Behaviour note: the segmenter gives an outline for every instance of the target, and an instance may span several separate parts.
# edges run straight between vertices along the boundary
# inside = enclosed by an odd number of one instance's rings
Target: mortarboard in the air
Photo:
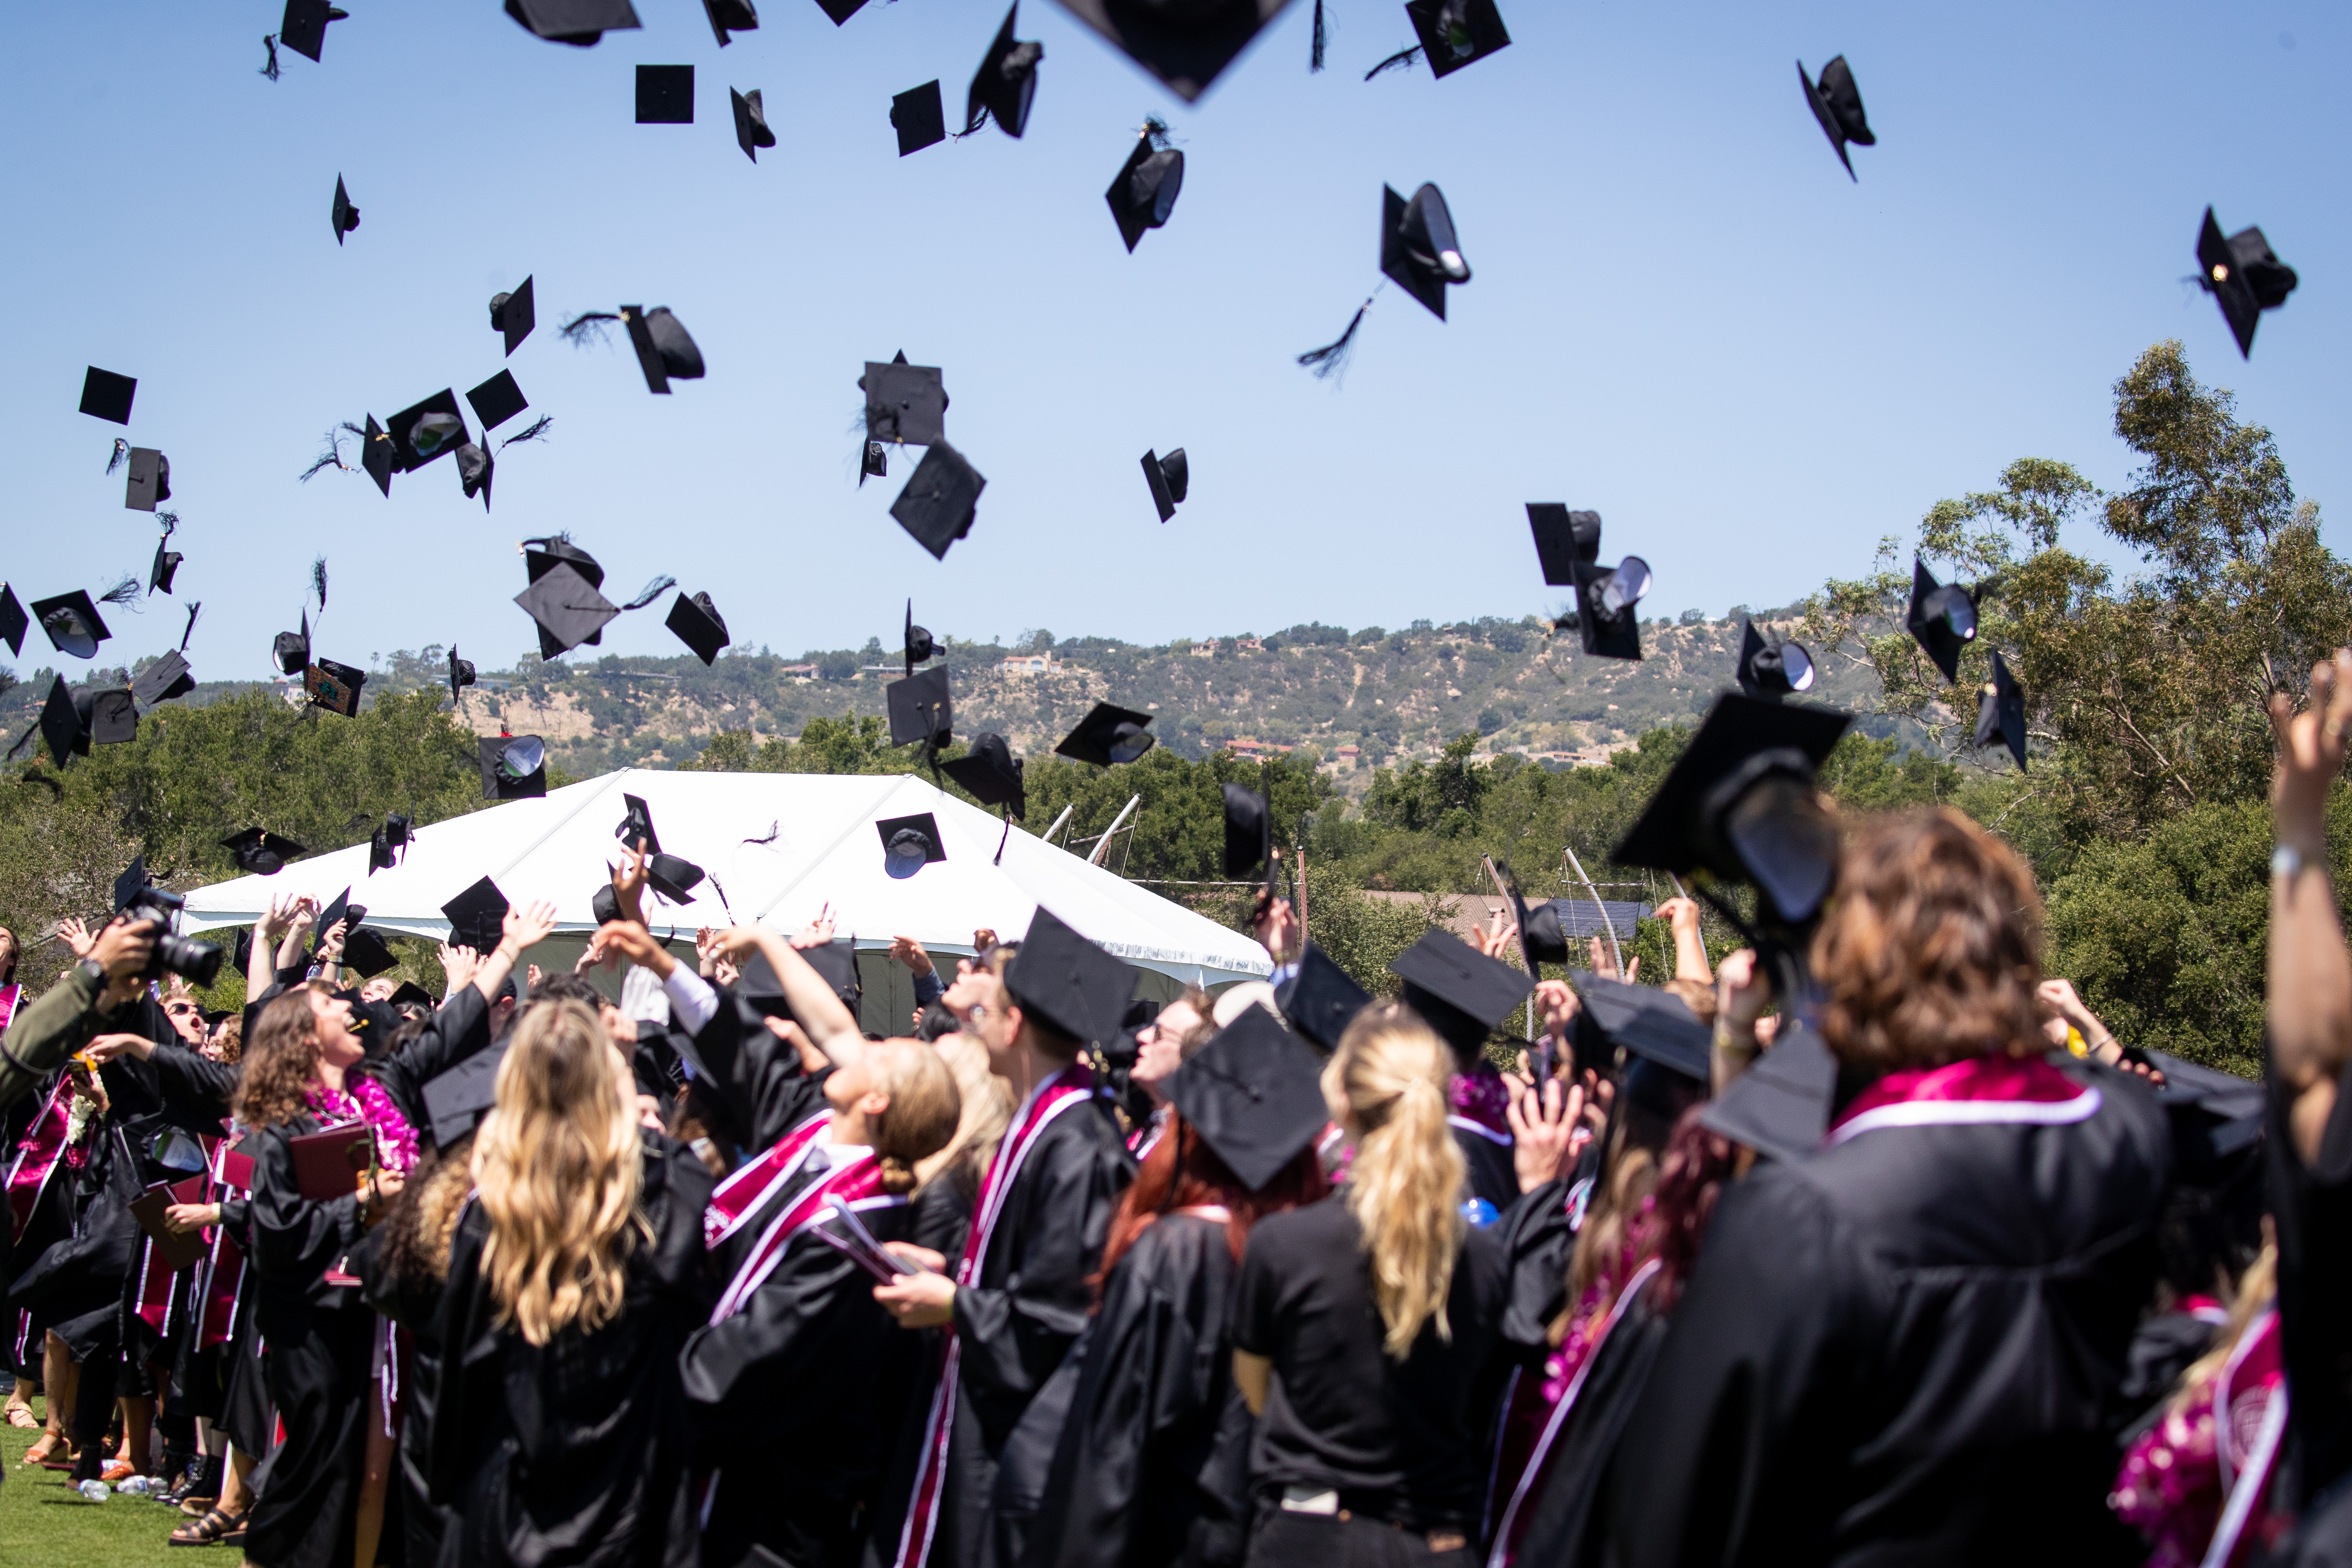
[[[869,439],[864,443],[858,484],[861,489],[866,478],[887,478],[888,473],[887,458],[886,449],[881,442]]]
[[[889,117],[896,132],[900,158],[948,139],[940,84],[937,79],[894,96]]]
[[[943,387],[943,373],[939,367],[909,365],[902,351],[887,364],[868,361],[857,385],[866,396],[866,431],[871,440],[910,445],[929,445],[944,441],[944,413],[950,401]]]
[[[698,345],[667,306],[647,310],[640,305],[622,305],[621,313],[650,392],[667,395],[670,379],[702,379],[706,367]]]
[[[978,131],[986,118],[992,118],[1003,131],[1017,140],[1023,135],[1035,92],[1038,65],[1045,52],[1042,43],[1016,41],[1014,37],[1019,2],[1015,0],[968,88],[966,135]]]
[[[76,694],[75,700],[88,744],[124,744],[135,739],[138,717],[134,699],[127,688],[88,689]]]
[[[244,830],[220,841],[221,847],[229,850],[236,864],[245,872],[264,876],[273,876],[282,869],[287,862],[305,852],[303,847],[285,837],[258,827]]]
[[[532,582],[513,602],[529,613],[541,629],[542,658],[551,658],[600,637],[602,627],[621,612],[572,565],[561,563]]]
[[[510,904],[489,877],[484,876],[441,907],[441,913],[451,922],[451,944],[467,946],[486,954],[497,948],[503,935],[503,921]]]
[[[705,10],[719,45],[723,47],[731,42],[730,32],[757,30],[760,23],[752,0],[704,0]]]
[[[1055,753],[1100,766],[1134,762],[1149,752],[1157,742],[1149,730],[1152,715],[1099,701],[1085,719],[1056,745]]]
[[[153,512],[159,502],[171,499],[170,467],[167,458],[160,450],[133,447],[128,452],[125,508]]]
[[[1407,0],[1405,7],[1434,77],[1441,79],[1464,67],[1509,46],[1511,41],[1494,0]]]
[[[546,792],[544,742],[540,736],[481,736],[478,741],[478,760],[485,798],[501,801],[541,797]]]
[[[640,23],[628,0],[505,0],[504,9],[516,22],[543,39],[585,47],[597,44],[604,31],[639,28]]]
[[[1572,510],[1561,503],[1527,503],[1527,510],[1545,583],[1554,586],[1572,586],[1576,580],[1576,566],[1597,563],[1602,521],[1597,510]]]
[[[61,676],[55,676],[37,723],[55,765],[62,770],[75,754],[87,754],[89,748],[73,695]]]
[[[195,684],[184,657],[178,649],[170,649],[153,660],[132,679],[131,689],[133,699],[142,709],[149,709],[193,691]]]
[[[1156,119],[1148,119],[1134,146],[1105,195],[1128,251],[1132,253],[1146,230],[1161,227],[1169,221],[1183,185],[1184,153],[1167,145],[1168,129]]]
[[[1846,149],[1848,143],[1874,146],[1875,139],[1867,123],[1864,106],[1850,68],[1842,55],[1833,58],[1822,68],[1818,84],[1807,75],[1801,59],[1796,63],[1809,105],[1850,176],[1858,183]]]
[[[1320,1088],[1320,1064],[1311,1047],[1293,1036],[1263,1007],[1250,1006],[1188,1057],[1162,1087],[1176,1109],[1246,1190],[1261,1190],[1314,1142],[1330,1119]]]
[[[651,817],[649,805],[642,797],[624,793],[625,816],[614,831],[614,837],[625,847],[640,849],[648,856],[661,852],[660,842]]]
[[[681,591],[671,608],[665,624],[709,667],[730,644],[730,633],[709,592],[699,592],[689,596]]]
[[[430,1132],[436,1148],[445,1151],[475,1131],[480,1121],[495,1108],[497,1078],[508,1047],[501,1042],[471,1055],[424,1084],[422,1094]]]
[[[845,1005],[855,1011],[862,994],[862,982],[858,973],[854,939],[840,938],[829,942],[820,943],[800,950],[802,956]]]
[[[1387,967],[1405,980],[1404,1001],[1467,1062],[1476,1058],[1489,1035],[1534,989],[1533,978],[1500,960],[1486,956],[1445,931],[1432,929]]]
[[[116,879],[112,888],[113,909],[119,912],[140,900],[141,897],[154,882],[144,868],[143,853],[136,856],[126,869]]]
[[[934,440],[890,510],[890,515],[936,558],[943,560],[951,543],[968,535],[976,515],[976,503],[987,481],[945,440]]]
[[[747,94],[730,87],[730,97],[739,145],[748,158],[756,163],[756,148],[776,146],[776,137],[765,121],[762,90],[756,88]]]
[[[513,291],[495,294],[488,304],[492,330],[502,332],[506,354],[510,355],[535,327],[534,277],[528,276]]]
[[[1817,1033],[1799,1020],[1785,1023],[1773,1047],[1700,1113],[1701,1124],[1717,1134],[1783,1162],[1798,1160],[1819,1150],[1826,1132],[1839,1078],[1839,1065]]]
[[[940,648],[928,629],[915,625],[911,618],[911,598],[907,601],[902,646],[906,674],[911,676],[916,664],[924,662],[940,653]]]
[[[6,644],[12,655],[21,656],[24,639],[30,624],[30,617],[8,584],[0,581],[0,640]]]
[[[530,406],[509,371],[502,370],[468,392],[467,398],[486,433]]]
[[[467,443],[469,438],[454,391],[446,388],[393,416],[387,423],[395,471],[412,472]]]
[[[569,564],[593,586],[601,587],[604,571],[592,555],[572,542],[566,534],[556,535],[523,540],[520,547],[525,558],[528,582],[535,584],[557,564]]]
[[[1264,864],[1271,879],[1271,819],[1265,796],[1237,784],[1226,783],[1222,785],[1223,833],[1223,873],[1229,879],[1245,878]]]
[[[866,4],[867,0],[817,0],[817,4],[836,27],[842,26]]]
[[[168,550],[169,529],[159,539],[155,554],[152,564],[146,591],[151,595],[159,590],[169,595],[173,593],[173,583],[176,571],[185,559],[183,553]]]
[[[944,746],[952,729],[952,704],[950,667],[935,666],[885,687],[891,744],[895,746],[929,742]]]
[[[447,654],[447,677],[454,704],[458,701],[460,689],[476,685],[478,677],[473,662],[459,658],[453,644]]]
[[[1743,638],[1735,678],[1740,689],[1749,696],[1773,700],[1811,689],[1817,671],[1806,648],[1792,640],[1769,645],[1748,619],[1743,619]]]
[[[290,676],[300,675],[310,661],[310,640],[306,609],[301,616],[301,629],[298,632],[282,632],[273,638],[273,658],[280,673]]]
[[[1468,283],[1472,273],[1463,256],[1444,197],[1434,183],[1424,183],[1409,201],[1384,184],[1381,270],[1442,320],[1446,318],[1446,287]]]
[[[683,904],[690,900],[692,889],[704,879],[706,873],[703,868],[673,855],[659,852],[648,858],[646,867],[646,881],[651,889],[674,904]]]
[[[635,68],[635,123],[690,123],[694,121],[694,68],[691,64],[677,65],[639,64]]]
[[[347,18],[347,12],[322,0],[287,0],[278,34],[278,42],[316,63],[320,62],[328,23]]]
[[[359,925],[346,933],[343,952],[344,966],[355,971],[363,978],[371,978],[393,967],[399,962],[379,932],[373,928]]]
[[[402,858],[394,851],[404,848],[412,837],[413,819],[398,814],[389,814],[384,822],[372,831],[370,840],[369,876],[379,870],[394,868]]]
[[[1624,982],[1580,972],[1570,978],[1600,1037],[1646,1061],[1703,1084],[1710,1081],[1713,1032],[1679,996],[1655,987]]]
[[[1347,1026],[1373,999],[1323,949],[1309,941],[1303,949],[1297,973],[1277,990],[1277,1005],[1295,1029],[1327,1053],[1335,1050]]]
[[[360,226],[360,210],[350,199],[343,179],[339,174],[331,209],[331,223],[340,248],[346,235]]]
[[[125,426],[129,423],[137,384],[136,378],[87,365],[85,382],[79,406],[80,413]]]
[[[310,704],[346,717],[355,717],[359,709],[362,686],[367,678],[366,672],[335,661],[320,658],[310,663],[304,671],[304,688]]]
[[[1577,610],[1570,619],[1580,635],[1584,652],[1589,656],[1639,660],[1642,657],[1639,635],[1638,603],[1651,586],[1651,573],[1643,558],[1628,555],[1617,567],[1609,569],[1580,563],[1574,568]]]
[[[99,644],[110,638],[111,635],[86,591],[77,590],[69,594],[34,601],[30,606],[30,616],[40,625],[58,651],[79,658],[94,658]]]
[[[1797,922],[1811,917],[1829,890],[1836,869],[1839,832],[1816,802],[1813,775],[1851,721],[1852,715],[1822,708],[1791,706],[1734,693],[1721,695],[1613,854],[1619,865],[1685,873],[1702,868],[1728,879],[1755,882],[1783,918]]]
[[[1064,6],[1188,102],[1196,102],[1213,81],[1288,4],[1290,0],[1060,0]]]
[[[2261,310],[2280,307],[2299,282],[2295,270],[2280,261],[2258,226],[2246,228],[2225,239],[2210,205],[2202,220],[2198,247],[2200,286],[2214,296],[2244,358],[2249,357]]]
[[[2025,726],[2025,694],[1997,649],[1992,656],[1992,678],[1980,691],[1973,743],[1978,749],[1997,742],[2006,745],[2022,773],[2027,767],[2027,739]]]
[[[367,416],[362,450],[362,469],[377,483],[382,493],[388,499],[392,477],[397,465],[397,458],[390,434],[381,426],[372,414]]]
[[[1957,679],[1959,655],[1975,637],[1978,630],[1976,608],[1971,595],[1957,584],[1940,585],[1916,555],[1914,583],[1906,622],[1906,628],[1948,681]]]
[[[942,772],[984,805],[1008,806],[1013,816],[1025,816],[1025,795],[1023,761],[1013,758],[1003,736],[990,731],[976,737],[967,755],[940,763]]]
[[[1174,516],[1177,506],[1186,499],[1189,486],[1189,471],[1184,448],[1173,448],[1163,459],[1155,451],[1149,449],[1140,461],[1160,523],[1164,523]]]
[[[483,444],[478,445],[469,440],[455,449],[454,457],[463,495],[468,500],[479,494],[484,502],[486,514],[489,511],[495,472],[495,458],[487,445],[488,438],[486,431]]]
[[[356,930],[368,912],[365,905],[353,906],[350,900],[351,888],[347,887],[320,911],[315,925],[315,932],[320,937],[339,921],[347,922],[347,932]]]
[[[1003,975],[1004,986],[1027,1011],[1034,1012],[1058,1031],[1083,1043],[1110,1041],[1119,1028],[1126,1003],[1135,991],[1135,972],[1129,965],[1081,935],[1041,905]]]
[[[886,873],[899,880],[916,874],[926,865],[947,859],[934,816],[929,812],[877,821],[876,826],[885,850]]]
[[[600,928],[623,918],[617,894],[609,882],[599,884],[592,896],[591,910],[592,918]]]

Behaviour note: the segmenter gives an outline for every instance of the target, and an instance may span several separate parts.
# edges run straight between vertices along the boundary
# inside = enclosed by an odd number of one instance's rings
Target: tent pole
[[[1088,865],[1100,866],[1112,839],[1140,802],[1140,795],[1134,794],[1098,841],[1096,848],[1087,858]]]

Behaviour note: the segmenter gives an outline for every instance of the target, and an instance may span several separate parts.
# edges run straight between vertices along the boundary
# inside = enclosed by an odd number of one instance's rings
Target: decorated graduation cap
[[[939,367],[911,365],[901,350],[890,363],[867,362],[858,384],[866,398],[865,426],[872,440],[904,445],[929,445],[944,441],[944,414],[950,401],[944,390],[942,371]]]
[[[1801,645],[1790,640],[1769,645],[1748,619],[1744,619],[1742,642],[1736,678],[1740,689],[1750,696],[1777,700],[1785,696],[1811,689],[1817,673],[1811,657]]]
[[[976,518],[976,504],[987,480],[958,452],[942,439],[934,439],[890,510],[890,515],[936,559],[942,560],[952,543],[967,536]]]
[[[518,23],[542,39],[584,47],[596,44],[604,31],[635,29],[641,25],[628,0],[505,0],[504,10]]]
[[[1019,0],[1014,1],[968,88],[966,135],[976,132],[992,117],[1004,132],[1018,140],[1024,133],[1036,87],[1038,65],[1045,52],[1042,43],[1016,41],[1014,37]]]
[[[888,119],[897,134],[898,155],[903,157],[947,140],[947,131],[940,82],[936,79],[894,96]]]
[[[478,761],[483,789],[483,798],[500,801],[541,797],[546,794],[544,739],[537,736],[499,735],[478,738]]]
[[[1303,949],[1297,973],[1277,988],[1277,1005],[1297,1032],[1327,1053],[1335,1050],[1347,1026],[1373,999],[1326,952],[1309,941]]]
[[[1163,1086],[1172,1104],[1246,1189],[1263,1189],[1322,1132],[1329,1115],[1320,1089],[1320,1064],[1312,1049],[1291,1035],[1265,1008],[1249,1006],[1184,1061]]]
[[[942,772],[985,805],[1004,806],[1012,816],[1025,816],[1025,795],[1023,761],[1013,756],[1003,736],[992,731],[977,735],[967,755],[940,763]]]
[[[1939,584],[1916,555],[1914,583],[1906,622],[1906,629],[1948,680],[1957,680],[1959,655],[1978,635],[1977,611],[1972,596],[1958,584]]]
[[[447,652],[447,679],[454,705],[458,701],[461,689],[477,684],[478,677],[475,666],[472,661],[460,658],[457,649],[453,644]]]
[[[1559,629],[1576,629],[1586,655],[1639,661],[1642,657],[1639,635],[1638,604],[1651,587],[1651,571],[1642,557],[1628,555],[1613,569],[1579,562],[1573,568],[1576,610],[1559,623]]]
[[[884,847],[886,872],[894,879],[902,879],[919,873],[927,864],[944,861],[947,858],[934,815],[929,812],[877,821],[876,827]]]
[[[2022,773],[2027,768],[2027,740],[2025,723],[2025,694],[1997,649],[1992,654],[1992,679],[1981,689],[1973,743],[1978,749],[1997,742],[2006,745]]]
[[[681,590],[664,623],[709,667],[729,645],[730,638],[725,623],[708,591],[688,595]]]
[[[1404,1001],[1466,1061],[1475,1058],[1496,1027],[1533,992],[1533,978],[1504,962],[1486,955],[1444,931],[1432,929],[1388,966],[1405,980]]]
[[[777,139],[766,121],[761,89],[754,89],[747,94],[730,87],[730,97],[738,143],[747,158],[756,163],[756,148],[774,148]]]
[[[1171,450],[1164,458],[1149,449],[1140,461],[1160,521],[1164,523],[1174,517],[1177,506],[1185,500],[1189,487],[1189,469],[1185,451],[1181,447]]]
[[[1863,102],[1851,70],[1843,55],[1832,58],[1822,68],[1818,82],[1808,76],[1801,59],[1796,64],[1809,105],[1851,178],[1858,182],[1846,149],[1848,144],[1874,145],[1876,138],[1868,126]]]
[[[1405,8],[1419,41],[1414,47],[1381,62],[1366,74],[1367,80],[1388,69],[1408,64],[1414,55],[1424,57],[1438,79],[1509,46],[1511,41],[1494,0],[1408,0]]]
[[[0,641],[6,644],[12,655],[21,655],[24,639],[31,623],[31,618],[9,584],[0,581]]]
[[[619,310],[651,393],[667,395],[671,379],[702,379],[706,367],[698,345],[667,306],[647,310],[639,305],[623,305]]]
[[[1085,719],[1055,746],[1055,753],[1100,767],[1134,762],[1149,752],[1157,742],[1147,727],[1152,722],[1151,715],[1099,701]]]
[[[1080,934],[1041,905],[1036,910],[1019,950],[1005,969],[1003,983],[1025,1010],[1039,1016],[1055,1029],[1082,1043],[1109,1041],[1118,1032],[1126,1003],[1135,991],[1135,972],[1129,965]]]
[[[159,503],[171,498],[169,460],[159,449],[132,447],[127,455],[125,508],[153,512]]]
[[[442,906],[440,910],[451,925],[451,944],[466,946],[486,954],[497,948],[503,935],[503,921],[511,905],[491,879],[485,875]]]
[[[185,559],[182,553],[169,550],[168,542],[174,526],[168,521],[160,536],[147,584],[149,595],[159,590],[170,595],[173,592],[173,583],[177,570]]]
[[[345,717],[356,717],[360,705],[362,687],[367,678],[365,671],[330,659],[319,658],[306,666],[303,676],[305,692],[310,704]]]
[[[761,26],[752,0],[704,0],[705,10],[718,43],[722,48],[731,43],[731,32],[756,30]]]
[[[488,304],[491,328],[502,334],[506,353],[510,355],[535,326],[534,278],[529,275],[513,291],[495,294]]]
[[[694,68],[692,65],[640,64],[635,67],[635,118],[636,123],[692,123],[694,119]]]
[[[503,369],[468,392],[466,397],[485,432],[493,429],[530,406],[509,371]]]
[[[34,601],[30,607],[31,617],[39,624],[58,652],[86,659],[95,657],[99,644],[110,638],[111,635],[87,591],[77,590],[65,595]]]
[[[1839,832],[1816,797],[1814,774],[1851,721],[1851,715],[1824,709],[1790,706],[1734,692],[1721,696],[1613,855],[1620,864],[1684,874],[1702,868],[1730,881],[1753,882],[1780,920],[1801,924],[1818,911],[1835,878]]]
[[[142,709],[151,709],[161,703],[187,694],[195,689],[192,670],[179,649],[170,649],[153,660],[133,679],[130,689],[134,700]]]
[[[2244,358],[2249,357],[2261,310],[2279,308],[2300,281],[2294,269],[2280,261],[2258,226],[2249,227],[2225,238],[2210,205],[2203,216],[2198,245],[2200,286],[2214,296]]]
[[[469,442],[469,437],[453,389],[446,388],[391,416],[387,428],[395,472],[411,472]]]
[[[331,209],[331,224],[340,248],[345,237],[360,226],[360,210],[350,199],[343,178],[339,174]]]
[[[905,674],[911,676],[917,664],[924,662],[936,656],[941,651],[929,631],[914,624],[911,618],[911,598],[907,603],[902,645],[905,662]]]
[[[1601,518],[1595,510],[1572,510],[1561,503],[1526,503],[1526,507],[1545,583],[1554,586],[1573,586],[1577,565],[1596,563],[1601,542]]]
[[[1212,83],[1287,5],[1290,0],[1061,0],[1065,7],[1189,103],[1197,101]]]
[[[1237,784],[1227,783],[1221,785],[1224,831],[1223,862],[1224,875],[1229,879],[1247,877],[1264,864],[1272,880],[1272,824],[1266,796]]]
[[[1169,128],[1155,117],[1146,121],[1130,153],[1105,195],[1127,250],[1131,254],[1146,231],[1164,226],[1171,218],[1184,183],[1185,153],[1169,145]]]
[[[85,383],[79,407],[82,414],[125,426],[129,424],[137,385],[137,378],[86,365]]]
[[[881,442],[869,439],[863,444],[858,483],[860,489],[867,478],[887,478],[889,473],[886,448]]]

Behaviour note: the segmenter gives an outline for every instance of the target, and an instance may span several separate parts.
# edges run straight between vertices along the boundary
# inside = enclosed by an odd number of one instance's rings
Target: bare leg
[[[364,1464],[356,1513],[354,1568],[374,1568],[382,1531],[395,1447],[394,1435],[386,1431],[383,1413],[383,1380],[375,1379],[369,1384]]]
[[[243,1513],[250,1508],[253,1499],[247,1479],[256,1461],[255,1458],[231,1446],[228,1451],[228,1462],[225,1469],[222,1493],[217,1505],[222,1512],[233,1517]]]
[[[117,1458],[130,1461],[141,1475],[152,1475],[153,1471],[152,1452],[153,1421],[157,1401],[152,1396],[137,1396],[121,1399],[124,1438]]]
[[[36,1464],[51,1458],[70,1457],[72,1450],[69,1430],[78,1388],[78,1370],[62,1340],[53,1333],[47,1335],[43,1346],[45,1407],[44,1434],[27,1452],[24,1463]]]

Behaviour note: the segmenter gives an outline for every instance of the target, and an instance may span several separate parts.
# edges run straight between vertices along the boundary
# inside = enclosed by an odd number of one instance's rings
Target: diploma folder
[[[203,1203],[204,1178],[193,1177],[174,1186],[162,1184],[152,1185],[128,1205],[129,1212],[153,1243],[156,1253],[173,1272],[184,1269],[204,1258],[209,1249],[202,1232],[174,1233],[165,1226],[165,1211],[174,1205]]]
[[[373,1147],[371,1131],[364,1123],[357,1122],[290,1140],[299,1194],[307,1200],[324,1203],[356,1194],[362,1175],[373,1166]]]

